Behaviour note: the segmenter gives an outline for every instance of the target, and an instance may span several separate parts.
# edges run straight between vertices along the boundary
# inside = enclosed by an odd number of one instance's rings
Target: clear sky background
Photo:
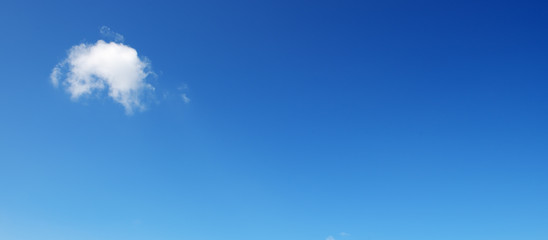
[[[177,1],[0,1],[0,240],[215,240],[224,239],[253,240],[423,240],[548,239],[548,5],[542,1]],[[103,25],[124,36],[124,44],[137,50],[139,56],[148,58],[155,76],[147,79],[155,88],[152,98],[143,100],[147,109],[127,115],[123,106],[103,93],[72,100],[64,88],[54,88],[49,75],[72,46],[111,40],[98,32]],[[180,95],[184,94],[191,100],[187,104]]]

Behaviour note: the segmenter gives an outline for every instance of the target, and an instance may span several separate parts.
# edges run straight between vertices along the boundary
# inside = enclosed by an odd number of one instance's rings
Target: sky
[[[0,114],[0,240],[212,240],[227,239],[250,240],[473,240],[548,239],[548,31],[547,3],[540,1],[244,1],[25,1],[1,0],[0,5]]]

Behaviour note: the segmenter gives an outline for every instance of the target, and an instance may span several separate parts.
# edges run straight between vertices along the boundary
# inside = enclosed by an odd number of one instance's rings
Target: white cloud
[[[328,240],[334,240],[336,239],[332,236],[329,236],[325,239]]]
[[[137,51],[133,48],[122,43],[99,41],[94,44],[82,44],[74,46],[69,50],[68,56],[65,60],[54,67],[50,76],[53,85],[56,86],[60,84],[70,93],[73,100],[77,100],[80,97],[104,90],[108,87],[108,96],[117,102],[123,105],[127,114],[131,114],[136,110],[144,110],[145,107],[142,100],[143,95],[148,91],[153,91],[154,89],[147,81],[147,77],[151,74],[149,62],[138,57]]]
[[[105,26],[102,26],[100,29],[100,33],[104,36],[108,38],[113,38],[115,42],[123,42],[124,40],[124,36],[116,32],[112,31],[109,27]]]
[[[182,84],[176,89],[181,90],[187,90],[189,88],[187,84],[185,83]]]
[[[50,73],[50,77],[52,84],[55,86],[53,87],[58,87],[60,75],[61,75],[61,70],[59,66],[56,66],[52,71],[51,75]]]
[[[350,234],[345,232],[341,232],[340,235],[341,236],[349,236]]]
[[[186,94],[181,94],[181,96],[183,100],[183,102],[188,104],[188,102],[189,104],[191,100],[190,99]]]

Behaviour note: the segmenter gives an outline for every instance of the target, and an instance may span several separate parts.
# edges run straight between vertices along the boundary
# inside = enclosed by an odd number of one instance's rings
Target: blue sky
[[[548,239],[548,124],[548,61],[547,4],[538,1],[274,1],[78,1],[1,1],[0,6],[0,64],[2,71],[0,101],[0,240],[168,240],[269,239],[328,240]],[[84,74],[67,57],[71,52],[89,61],[92,46],[101,46],[98,41],[129,55],[114,54],[106,60],[127,59],[142,67],[121,69],[101,60]],[[69,87],[69,76],[90,77],[105,86],[75,98]],[[64,72],[56,88],[49,77],[57,65]],[[108,94],[117,89],[130,96],[118,99]],[[129,78],[126,71],[147,73]],[[84,52],[72,52],[72,46],[83,46]],[[119,87],[127,81],[134,83],[131,88]],[[99,31],[105,25],[111,32]]]

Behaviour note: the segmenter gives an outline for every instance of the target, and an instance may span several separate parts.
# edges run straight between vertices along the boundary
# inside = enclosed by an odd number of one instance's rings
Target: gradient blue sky
[[[0,240],[229,240],[324,240],[330,236],[337,240],[423,240],[548,239],[548,4],[540,1],[150,1],[0,1],[0,62],[1,70],[0,111]],[[65,58],[70,47],[103,39],[98,30],[104,25],[125,36],[125,43],[149,59],[157,77],[151,79],[157,99],[149,102],[147,110],[128,116],[121,105],[104,96],[71,100],[69,94],[52,86],[48,77],[54,66]],[[191,103],[184,103],[177,95],[184,86]]]

